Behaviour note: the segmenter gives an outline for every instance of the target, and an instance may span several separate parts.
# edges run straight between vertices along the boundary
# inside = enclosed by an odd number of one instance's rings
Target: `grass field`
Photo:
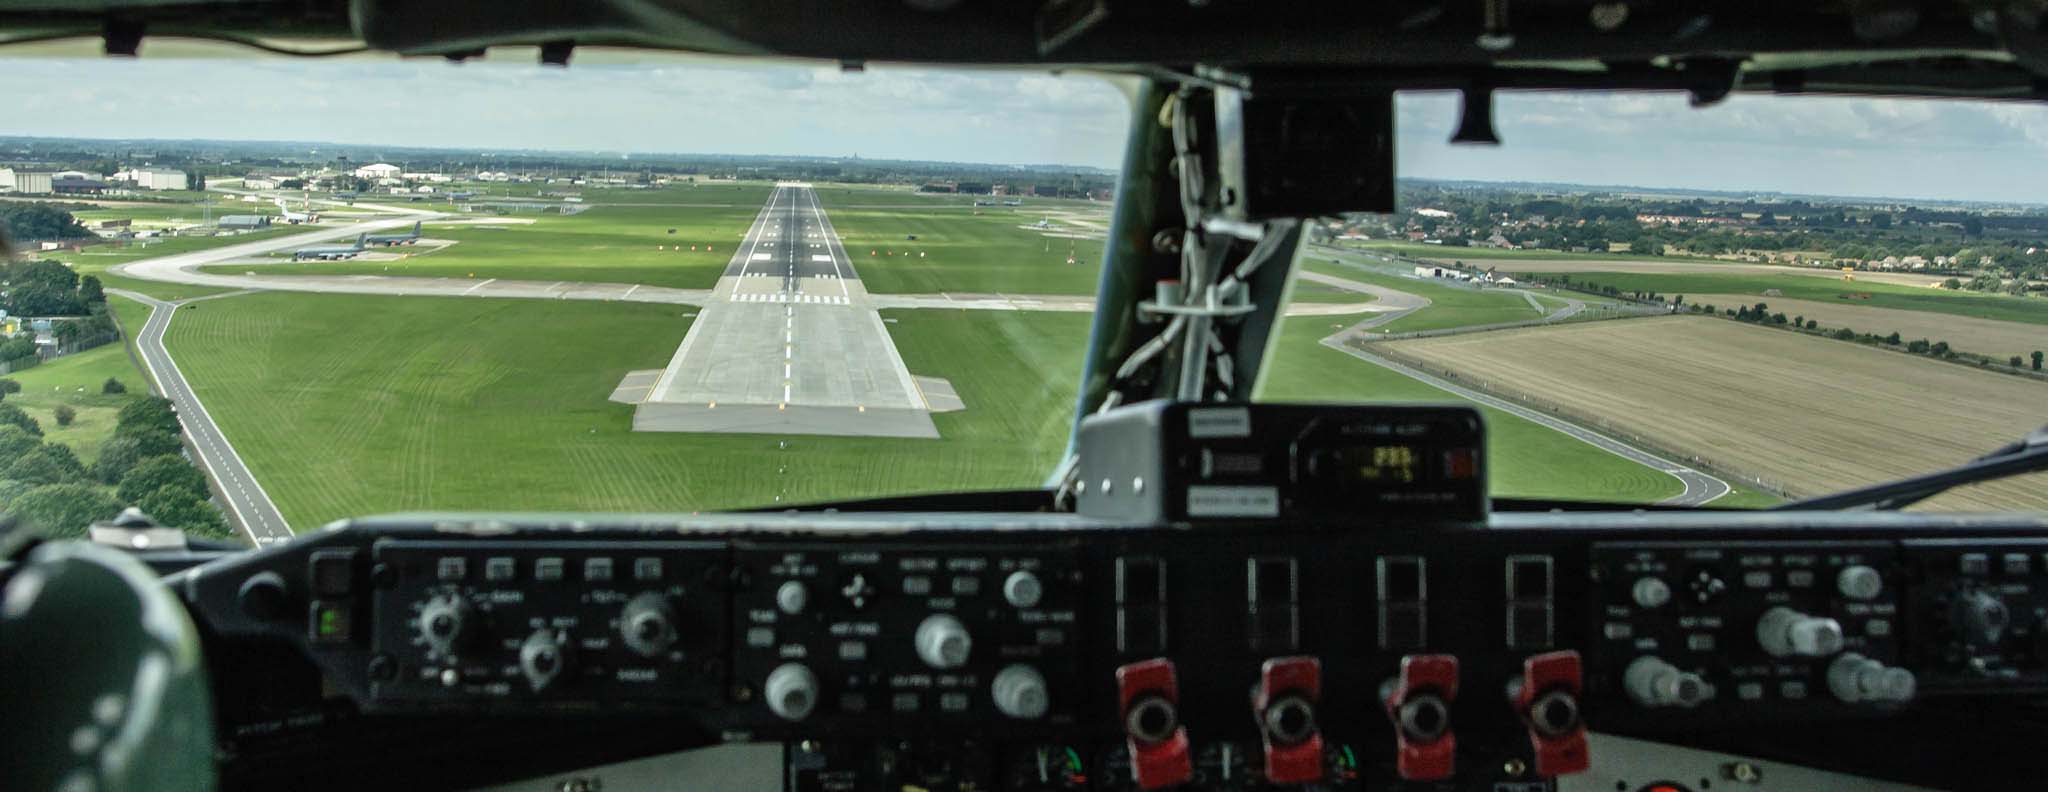
[[[1636,503],[1651,502],[1678,495],[1683,488],[1675,478],[1609,453],[1555,431],[1498,410],[1481,407],[1487,425],[1490,484],[1494,496],[1616,501]],[[1410,402],[1461,403],[1457,396],[1319,344],[1319,339],[1329,334],[1329,322],[1296,318],[1285,324],[1258,398],[1265,401]]]
[[[22,385],[21,392],[7,396],[5,402],[17,405],[41,424],[47,441],[64,443],[88,466],[97,457],[100,446],[111,436],[118,410],[134,395],[148,393],[148,381],[129,357],[125,343],[112,343],[45,363],[25,371],[4,375]],[[110,297],[110,303],[120,315],[125,327],[139,328],[148,308],[124,298]],[[77,415],[71,427],[59,427],[54,417],[54,409],[61,405],[72,407]],[[128,395],[102,395],[101,387],[110,376],[128,387]]]
[[[283,227],[240,234],[208,237],[173,237],[150,244],[117,246],[111,244],[89,247],[80,252],[58,251],[33,254],[38,257],[65,262],[81,275],[96,275],[106,287],[128,289],[166,300],[175,300],[221,293],[231,290],[209,287],[172,284],[128,278],[108,273],[108,268],[127,262],[256,241],[304,231],[296,227]]]
[[[831,222],[843,239],[849,257],[870,293],[936,293],[1093,294],[1098,284],[1104,244],[1100,239],[1071,239],[1046,236],[1046,232],[1031,227],[1047,214],[1041,206],[920,209],[847,208],[849,203],[875,203],[875,193],[851,192],[836,196],[819,195]],[[1053,217],[1054,233],[1091,234],[1091,229],[1065,224]],[[904,201],[929,200],[905,196]]]
[[[1036,486],[1054,465],[1065,441],[1089,318],[1079,315],[965,311],[890,311],[890,328],[912,373],[949,378],[969,406],[964,412],[936,415],[944,440],[631,433],[631,407],[604,400],[626,371],[664,366],[689,325],[681,307],[636,304],[259,294],[208,302],[205,310],[182,313],[170,332],[170,348],[210,410],[289,520],[302,531],[339,517],[409,509],[696,510],[949,489]]]
[[[1917,339],[1949,342],[1955,349],[2003,359],[2011,355],[2025,356],[2036,350],[2048,350],[2048,329],[2037,324],[1976,318],[1936,312],[1865,306],[1853,302],[1808,300],[1725,294],[1687,295],[1688,302],[1733,308],[1763,302],[1769,304],[1769,310],[1819,321],[1827,329],[1847,327],[1858,332],[1882,335],[1896,331],[1906,341]]]
[[[1300,265],[1310,271],[1355,280],[1420,296],[1431,300],[1430,305],[1374,329],[1380,332],[1394,333],[1482,325],[1538,319],[1546,314],[1531,306],[1520,293],[1469,288],[1386,274],[1383,270],[1361,265],[1331,264],[1327,258],[1312,258],[1304,256]]]
[[[459,278],[632,283],[683,288],[712,288],[761,208],[762,201],[704,207],[600,206],[576,215],[521,214],[514,217],[534,219],[532,223],[493,225],[437,225],[428,220],[422,232],[429,238],[457,242],[448,248],[414,253],[412,248],[391,249],[411,254],[403,260],[282,263],[268,271],[278,274],[377,274]],[[211,272],[239,273],[251,268],[247,265],[225,264],[202,268]]]
[[[1599,416],[1620,432],[1658,438],[1664,446],[1692,451],[1723,468],[1753,473],[1798,495],[1812,495],[1952,466],[2010,442],[2048,420],[2048,384],[1808,336],[1699,317],[1671,317],[1486,333],[1392,342],[1392,349],[1457,371],[1476,384],[1531,395],[1577,414]],[[2048,509],[2048,474],[1963,489],[1928,502],[1930,509]]]
[[[1768,290],[1777,290],[1782,298],[1810,300],[1843,305],[1926,312],[2001,321],[2048,325],[2048,299],[1969,293],[1860,280],[1852,282],[1787,274],[1718,274],[1704,273],[1650,274],[1613,272],[1572,273],[1573,282],[1586,281],[1627,291],[1649,291],[1667,295],[1698,295],[1709,294],[1752,295],[1747,302],[1771,302],[1774,297],[1763,294]]]
[[[1519,273],[1625,273],[1641,275],[1682,275],[1701,274],[1731,276],[1785,276],[1841,283],[1839,269],[1703,259],[1653,258],[1630,259],[1624,256],[1588,258],[1581,255],[1575,258],[1534,260],[1500,265],[1503,269]],[[1923,289],[1946,280],[1945,276],[1900,272],[1860,271],[1855,273],[1856,284],[1874,283]]]

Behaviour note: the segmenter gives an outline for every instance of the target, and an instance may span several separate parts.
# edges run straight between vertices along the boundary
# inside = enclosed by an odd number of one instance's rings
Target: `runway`
[[[636,412],[635,430],[702,432],[794,432],[817,434],[937,438],[926,404],[810,186],[786,183],[773,190],[676,352]]]

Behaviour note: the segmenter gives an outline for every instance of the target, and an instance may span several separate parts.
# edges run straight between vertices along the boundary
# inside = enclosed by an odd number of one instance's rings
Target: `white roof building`
[[[400,167],[384,163],[378,163],[360,167],[354,170],[354,175],[360,178],[369,179],[376,179],[395,178],[403,171]]]

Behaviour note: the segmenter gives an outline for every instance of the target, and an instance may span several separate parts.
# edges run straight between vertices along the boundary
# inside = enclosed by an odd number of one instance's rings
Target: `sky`
[[[1,134],[57,137],[288,140],[458,148],[838,156],[1016,164],[1067,164],[1115,168],[1119,163],[1130,104],[1120,87],[1094,75],[872,67],[851,73],[829,64],[698,58],[582,57],[566,70],[493,54],[490,60],[457,65],[434,59],[356,58],[327,60],[154,58],[140,60],[46,57],[0,59]],[[1453,94],[1404,94],[1398,101],[1397,162],[1402,177],[1567,183],[2048,204],[2048,107],[2014,103],[1759,96],[1737,97],[1705,109],[1690,108],[1681,94],[1523,94],[1497,95],[1498,148],[1447,144],[1459,103]]]

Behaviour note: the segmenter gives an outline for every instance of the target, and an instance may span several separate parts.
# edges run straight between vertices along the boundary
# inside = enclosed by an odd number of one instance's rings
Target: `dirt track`
[[[1599,416],[1625,431],[1658,437],[1664,446],[1691,450],[1721,467],[1750,472],[1798,495],[1811,495],[1932,470],[1966,461],[2048,422],[2048,384],[1810,336],[1699,317],[1669,317],[1461,335],[1387,343],[1380,347],[1459,374],[1460,380],[1499,392],[1526,394],[1578,414]],[[1939,509],[2048,509],[2048,473],[1957,491],[1926,504]]]

